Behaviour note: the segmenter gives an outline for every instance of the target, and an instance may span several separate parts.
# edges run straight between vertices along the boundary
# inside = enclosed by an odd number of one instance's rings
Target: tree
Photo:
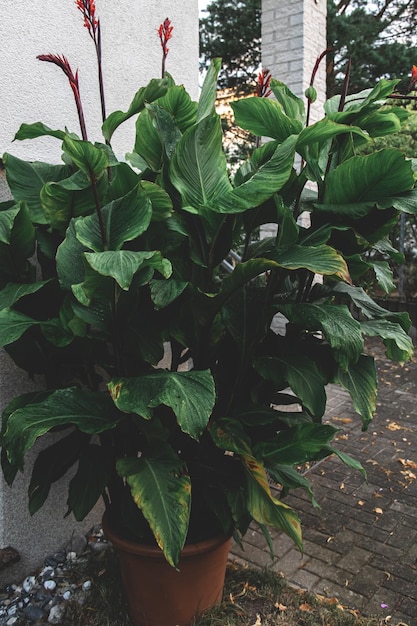
[[[328,56],[328,72],[327,91],[329,96],[340,92],[348,60],[351,59],[351,71],[349,85],[349,92],[353,93],[372,86],[381,78],[401,78],[406,86],[412,65],[417,64],[417,51],[414,31],[417,18],[417,0],[327,0],[328,13],[327,36],[328,47],[333,50]]]
[[[241,94],[254,91],[256,78],[261,62],[261,0],[215,0],[208,5],[206,11],[207,15],[200,20],[200,49],[201,61],[200,66],[203,71],[208,67],[212,58],[221,56],[223,64],[219,77],[219,85],[221,89],[232,88]]]

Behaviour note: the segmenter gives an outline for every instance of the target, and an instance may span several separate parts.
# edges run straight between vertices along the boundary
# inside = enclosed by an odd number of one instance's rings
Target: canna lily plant
[[[49,55],[39,57],[60,67],[67,74],[79,114],[81,133],[52,129],[41,123],[22,125],[15,138],[21,141],[48,134],[62,144],[63,163],[26,162],[8,153],[3,158],[13,200],[0,204],[0,342],[18,366],[45,381],[45,390],[15,397],[3,412],[1,439],[3,472],[9,484],[24,467],[25,454],[39,437],[56,430],[61,436],[39,454],[29,484],[29,507],[32,515],[45,503],[51,485],[71,469],[74,473],[68,491],[68,511],[81,521],[102,496],[113,524],[130,539],[158,544],[170,564],[176,566],[183,545],[217,533],[243,535],[254,520],[268,537],[268,526],[280,528],[302,547],[301,528],[296,512],[284,503],[289,488],[311,489],[299,469],[302,464],[337,453],[348,465],[361,466],[331,445],[336,429],[322,421],[326,406],[326,384],[335,382],[348,390],[365,429],[375,411],[377,380],[373,358],[364,351],[365,336],[382,337],[389,357],[403,363],[412,353],[407,314],[386,312],[359,287],[362,275],[372,269],[382,289],[392,289],[389,259],[400,259],[387,237],[400,212],[417,212],[417,192],[411,163],[395,148],[358,157],[356,150],[371,138],[398,131],[404,119],[404,111],[386,104],[397,82],[383,80],[372,89],[349,97],[334,97],[326,103],[323,119],[309,126],[304,101],[265,72],[259,95],[233,102],[236,121],[245,130],[269,140],[259,144],[232,177],[222,146],[221,122],[215,110],[216,80],[221,60],[212,61],[197,104],[165,70],[167,43],[173,33],[169,19],[159,29],[163,51],[163,76],[140,88],[128,108],[106,116],[100,57],[100,26],[93,2],[76,0],[97,52],[103,119],[102,138],[88,139],[77,76],[64,56]],[[120,161],[112,150],[112,137],[121,124],[135,115],[137,125],[131,153]],[[262,225],[276,224],[274,236],[259,240],[254,235]],[[312,85],[307,92],[308,110],[315,99]]]

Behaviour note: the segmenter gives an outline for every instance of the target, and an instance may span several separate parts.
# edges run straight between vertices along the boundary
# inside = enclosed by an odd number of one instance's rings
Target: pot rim
[[[142,544],[124,538],[117,534],[111,527],[109,521],[107,512],[103,512],[102,525],[104,534],[111,543],[119,550],[143,556],[148,558],[166,561],[165,557],[161,549],[157,546]],[[193,557],[210,551],[231,540],[231,536],[222,534],[208,539],[193,543],[185,544],[181,552],[181,558]]]

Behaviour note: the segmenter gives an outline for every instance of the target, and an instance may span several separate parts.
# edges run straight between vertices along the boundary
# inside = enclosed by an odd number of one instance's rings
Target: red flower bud
[[[258,77],[256,89],[256,96],[261,97],[268,97],[272,93],[270,87],[270,82],[272,76],[270,70],[264,69],[258,73]]]

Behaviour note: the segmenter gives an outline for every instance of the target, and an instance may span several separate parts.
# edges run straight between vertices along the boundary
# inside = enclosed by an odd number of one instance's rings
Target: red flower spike
[[[164,55],[166,56],[169,50],[167,46],[168,41],[172,38],[173,27],[169,18],[166,18],[163,23],[159,25],[158,32],[159,36]]]
[[[79,98],[78,72],[78,69],[75,74],[75,76],[67,58],[63,55],[48,54],[46,55],[38,55],[37,58],[38,60],[52,63],[60,67],[67,77],[69,81],[71,87],[75,95]]]
[[[417,81],[417,66],[415,65],[412,66],[411,75],[411,79],[415,84]]]
[[[165,75],[165,66],[166,60],[169,50],[167,45],[168,41],[172,38],[173,27],[168,17],[164,21],[159,27],[157,32],[158,32],[159,37],[163,53],[162,62],[162,77],[166,76]]]
[[[272,92],[270,88],[270,82],[272,76],[270,70],[264,69],[258,73],[258,77],[256,89],[256,97],[268,97]]]
[[[74,0],[77,7],[83,15],[84,19],[84,25],[88,30],[91,37],[95,39],[96,32],[99,24],[99,20],[95,16],[96,11],[95,0]]]
[[[82,136],[84,140],[87,140],[87,136],[85,123],[79,89],[78,74],[78,69],[75,74],[74,74],[67,58],[63,55],[48,54],[46,55],[38,55],[36,59],[43,61],[52,63],[58,66],[64,73],[67,77],[71,88],[73,92],[79,118]]]

